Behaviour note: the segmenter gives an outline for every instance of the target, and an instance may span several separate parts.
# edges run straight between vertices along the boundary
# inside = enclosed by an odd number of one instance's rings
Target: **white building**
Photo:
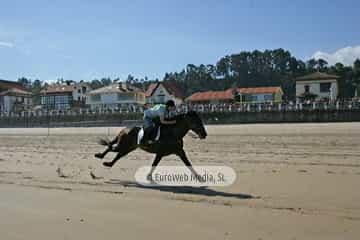
[[[77,82],[70,81],[65,84],[54,84],[47,86],[45,90],[41,91],[41,103],[44,108],[51,109],[58,109],[58,110],[74,108],[80,108],[85,107],[86,102],[87,94],[91,89],[90,85],[84,82],[77,83]]]
[[[148,89],[145,94],[146,96],[146,102],[152,104],[164,103],[169,100],[173,100],[177,106],[183,103],[183,97],[179,89],[174,85],[169,83],[163,82],[157,82],[155,83],[151,83]]]
[[[32,106],[32,94],[29,92],[25,91],[21,83],[13,81],[4,80],[0,80],[0,112],[16,112],[30,109]]]
[[[338,95],[338,82],[339,76],[318,72],[316,72],[311,74],[304,76],[296,78],[296,96],[297,100],[301,101],[305,99],[324,100],[329,100],[333,101],[337,99]]]
[[[72,94],[73,99],[73,103],[74,107],[85,107],[86,103],[86,100],[88,96],[87,94],[92,90],[91,86],[88,83],[84,82],[74,83],[74,88]]]
[[[282,102],[283,92],[281,87],[279,86],[274,86],[270,87],[265,87],[243,88],[238,88],[236,97],[235,97],[237,102],[261,103],[272,102],[278,103]]]
[[[31,93],[21,89],[13,88],[11,89],[10,89],[0,93],[0,112],[18,112],[26,110],[29,110],[32,106],[32,95]]]
[[[86,100],[86,104],[89,105],[92,110],[99,109],[120,109],[126,107],[141,106],[145,104],[145,96],[144,92],[140,89],[128,84],[124,82],[117,82],[107,86],[103,87],[89,92]]]

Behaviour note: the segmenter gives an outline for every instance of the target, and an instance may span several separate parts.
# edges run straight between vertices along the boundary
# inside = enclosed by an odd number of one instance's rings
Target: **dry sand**
[[[99,137],[115,134],[120,128],[81,128],[51,129],[49,138],[46,129],[0,129],[0,240],[17,239],[35,240],[42,239],[182,239],[320,239],[360,239],[360,123],[333,123],[329,124],[279,124],[208,126],[208,139],[202,140],[185,137],[185,148],[191,161],[196,165],[226,165],[234,168],[237,174],[237,181],[229,187],[211,187],[207,189],[178,187],[168,188],[144,188],[134,183],[134,174],[138,167],[150,165],[155,156],[138,150],[122,159],[111,169],[102,168],[101,162],[92,156],[104,148],[96,143]],[[160,165],[181,165],[180,160],[173,155],[163,159]],[[114,155],[110,153],[105,160],[109,161]]]

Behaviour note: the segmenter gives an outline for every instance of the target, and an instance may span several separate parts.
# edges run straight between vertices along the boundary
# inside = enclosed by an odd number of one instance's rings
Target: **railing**
[[[185,110],[191,109],[196,111],[208,113],[206,112],[255,112],[278,111],[310,111],[321,110],[325,111],[329,110],[360,110],[360,101],[344,101],[342,102],[336,102],[332,103],[324,102],[318,102],[296,103],[286,103],[288,104],[280,103],[275,104],[267,103],[261,103],[253,104],[249,103],[245,104],[198,104],[190,106],[180,106],[180,109]]]
[[[336,102],[332,103],[322,102],[294,103],[279,103],[273,104],[269,103],[247,104],[206,104],[184,105],[178,106],[177,110],[180,112],[185,112],[189,110],[193,110],[204,113],[215,112],[256,112],[279,111],[277,112],[286,111],[314,111],[351,110],[360,110],[360,101],[343,101],[341,102]],[[94,110],[88,109],[66,110],[48,110],[27,111],[17,112],[0,112],[0,117],[33,117],[56,116],[73,116],[96,115],[122,114],[124,115],[134,113],[140,113],[144,110],[140,107],[128,107],[130,108],[114,109],[102,109]]]
[[[35,110],[31,111],[11,112],[0,112],[0,117],[34,117],[55,116],[72,116],[93,115],[117,114],[121,114],[136,113],[142,112],[142,108],[136,107],[132,107],[134,108],[118,109],[101,109],[95,110],[87,109],[65,110],[67,109],[61,110]]]

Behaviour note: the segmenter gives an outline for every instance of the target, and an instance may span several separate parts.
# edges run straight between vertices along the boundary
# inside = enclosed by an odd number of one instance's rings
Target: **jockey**
[[[154,132],[156,123],[160,123],[166,125],[171,125],[176,123],[176,121],[174,120],[167,120],[173,116],[176,108],[175,104],[173,100],[168,100],[165,105],[161,104],[158,104],[151,108],[145,109],[144,111],[144,115],[143,119],[144,121],[143,125],[144,129],[144,134],[143,138],[141,142],[150,144],[153,143],[154,137],[153,130]]]

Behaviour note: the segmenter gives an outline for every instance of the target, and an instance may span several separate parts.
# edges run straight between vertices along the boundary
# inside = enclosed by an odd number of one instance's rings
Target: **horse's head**
[[[189,125],[190,130],[191,130],[197,134],[200,138],[201,139],[205,139],[207,135],[206,129],[205,128],[203,122],[199,116],[195,111],[188,111],[190,112],[186,113],[186,118]]]

